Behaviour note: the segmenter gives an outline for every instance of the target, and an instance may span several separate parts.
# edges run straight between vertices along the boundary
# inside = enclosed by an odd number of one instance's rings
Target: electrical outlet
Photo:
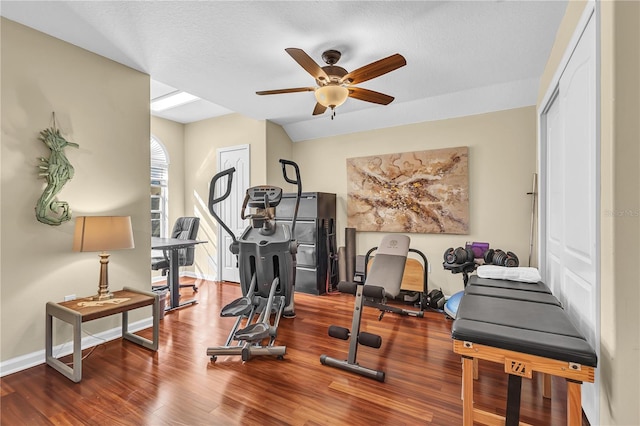
[[[76,299],[76,295],[74,294],[70,295],[68,295],[64,297],[64,301],[69,301],[74,300]]]

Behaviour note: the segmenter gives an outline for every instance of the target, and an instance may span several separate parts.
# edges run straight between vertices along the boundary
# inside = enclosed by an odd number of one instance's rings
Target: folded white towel
[[[499,279],[523,282],[532,283],[536,283],[542,279],[537,268],[529,267],[508,267],[492,265],[482,265],[477,268],[477,275],[482,278]]]

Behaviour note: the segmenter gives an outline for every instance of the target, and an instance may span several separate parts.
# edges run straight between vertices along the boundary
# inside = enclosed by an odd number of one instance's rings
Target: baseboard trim
[[[0,377],[1,377],[31,368],[45,363],[45,350],[43,349],[32,353],[23,355],[1,362],[0,363]],[[83,350],[105,342],[117,339],[122,337],[122,328],[119,326],[91,336],[84,337],[81,341],[81,346]],[[68,355],[73,353],[72,339],[53,348],[53,353],[57,358]],[[153,326],[152,317],[149,317],[129,324],[129,331],[136,332]]]
[[[210,281],[214,281],[216,280],[215,276],[209,275],[205,275],[197,273],[190,271],[181,271],[179,277],[186,277],[204,280]],[[158,276],[152,277],[152,284],[154,283],[166,281],[166,276],[162,276]]]
[[[206,275],[201,274],[190,271],[186,271],[182,273],[181,273],[180,277],[181,276],[198,279],[210,281],[215,281],[216,279],[214,276]]]

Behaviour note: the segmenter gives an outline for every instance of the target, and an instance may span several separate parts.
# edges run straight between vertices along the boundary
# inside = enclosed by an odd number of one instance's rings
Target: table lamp
[[[82,216],[76,218],[73,246],[73,251],[86,252],[100,252],[100,273],[98,293],[92,300],[105,300],[113,298],[113,294],[109,292],[108,285],[108,273],[109,253],[106,251],[134,248],[134,242],[130,216]]]

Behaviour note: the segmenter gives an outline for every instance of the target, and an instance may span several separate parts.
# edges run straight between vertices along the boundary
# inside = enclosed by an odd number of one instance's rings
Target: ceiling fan
[[[369,64],[350,72],[339,66],[335,65],[341,57],[341,53],[336,50],[327,50],[321,55],[327,66],[320,67],[314,60],[301,49],[297,48],[286,48],[286,52],[315,79],[317,87],[303,87],[284,89],[261,91],[255,93],[259,95],[266,95],[310,91],[314,92],[317,102],[313,111],[313,115],[323,114],[328,107],[332,110],[332,120],[335,115],[335,108],[345,102],[348,97],[378,104],[386,105],[393,101],[394,97],[374,91],[353,86],[357,84],[380,76],[406,65],[406,59],[398,53]]]

